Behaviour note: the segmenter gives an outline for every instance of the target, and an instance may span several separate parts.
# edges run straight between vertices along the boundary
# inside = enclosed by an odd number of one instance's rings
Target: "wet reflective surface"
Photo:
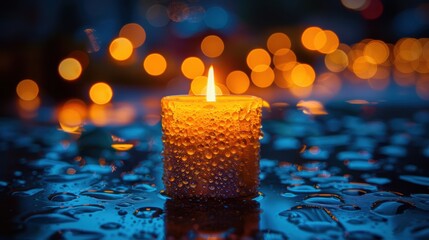
[[[29,122],[0,119],[0,193],[2,225],[0,238],[33,239],[275,239],[429,239],[429,111],[423,107],[412,109],[379,105],[356,105],[341,103],[326,107],[328,115],[310,116],[293,107],[275,107],[264,113],[264,137],[261,143],[261,192],[265,195],[256,199],[215,202],[195,201],[175,201],[161,195],[162,185],[161,133],[159,125],[150,126],[139,122],[127,126],[98,128],[85,125],[82,134],[70,134],[59,130],[57,125],[45,122]]]

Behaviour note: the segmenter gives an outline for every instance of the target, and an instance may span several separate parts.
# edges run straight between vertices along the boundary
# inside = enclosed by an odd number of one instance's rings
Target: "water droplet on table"
[[[410,203],[402,200],[379,200],[375,202],[374,202],[371,207],[372,211],[378,214],[387,216],[391,216],[401,214],[405,212],[405,211],[414,207],[415,206]]]
[[[77,198],[78,196],[72,193],[66,192],[59,192],[61,193],[56,193],[49,195],[48,199],[52,201],[61,202],[65,202],[73,200]]]
[[[158,217],[164,213],[164,212],[161,208],[153,207],[143,207],[135,210],[133,214],[135,216],[138,218],[154,218]]]

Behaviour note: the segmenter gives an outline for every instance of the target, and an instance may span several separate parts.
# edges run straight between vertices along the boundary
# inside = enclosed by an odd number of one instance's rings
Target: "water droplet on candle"
[[[204,150],[204,145],[200,144],[197,145],[197,150],[201,152],[202,151]]]
[[[200,127],[199,126],[197,130],[200,135],[204,133],[204,131],[205,133],[204,128]]]
[[[259,134],[259,138],[258,136],[259,140],[262,140],[264,137],[264,133],[261,129],[260,131]]]
[[[213,155],[212,152],[208,151],[206,151],[205,154],[205,158],[210,159],[212,159]]]
[[[212,149],[212,151],[214,155],[218,155],[220,151],[219,152],[219,148],[215,147]]]
[[[194,155],[195,153],[195,149],[192,147],[188,147],[190,148],[186,148],[188,149],[186,150],[188,155]]]
[[[246,139],[241,139],[239,142],[241,148],[246,148],[247,144],[247,143]]]

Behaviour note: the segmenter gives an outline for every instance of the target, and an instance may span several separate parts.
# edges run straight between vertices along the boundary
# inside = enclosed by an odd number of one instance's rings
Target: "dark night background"
[[[422,0],[405,1],[397,0],[386,1],[372,0],[366,10],[359,11],[347,8],[340,0],[314,1],[307,0],[299,1],[272,0],[268,1],[200,1],[196,0],[180,1],[127,0],[121,1],[110,0],[78,1],[65,0],[61,1],[31,1],[20,0],[3,2],[0,12],[0,76],[2,82],[0,98],[3,103],[2,114],[11,113],[10,104],[14,102],[16,97],[15,87],[20,80],[28,78],[33,79],[39,84],[43,104],[53,105],[71,98],[82,98],[87,100],[87,90],[91,84],[102,80],[118,86],[130,86],[137,89],[162,91],[167,88],[169,80],[180,76],[180,60],[197,52],[201,39],[208,34],[216,34],[222,37],[226,45],[225,50],[219,61],[234,68],[246,69],[245,56],[252,47],[265,47],[265,40],[271,32],[280,31],[287,33],[292,42],[292,48],[300,61],[312,65],[318,74],[323,57],[305,49],[300,42],[300,35],[307,26],[316,26],[334,31],[338,36],[341,43],[352,45],[364,39],[379,39],[388,43],[394,43],[403,37],[423,38],[429,35],[429,2]],[[111,40],[115,38],[123,25],[132,22],[138,23],[145,29],[147,37],[143,46],[135,50],[137,56],[131,61],[120,63],[116,62],[109,56],[108,47]],[[88,64],[77,81],[63,81],[58,73],[58,63],[72,52],[77,50],[88,52]],[[145,73],[141,65],[144,55],[154,50],[162,52],[168,59],[167,71],[160,77],[155,78]],[[216,29],[201,24],[205,11],[213,6],[220,7],[226,13],[227,22],[224,27]],[[146,17],[148,9],[155,4],[166,6],[170,19],[158,26],[153,26]],[[91,49],[91,41],[84,29],[92,29],[99,48],[98,52]],[[176,6],[187,7],[189,15],[181,17],[181,9]],[[381,4],[381,13],[374,18],[371,14],[380,10]],[[203,58],[207,63],[211,60]],[[348,0],[342,2],[354,2]]]

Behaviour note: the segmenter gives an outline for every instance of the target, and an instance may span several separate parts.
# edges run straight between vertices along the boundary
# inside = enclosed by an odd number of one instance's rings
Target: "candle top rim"
[[[206,99],[206,95],[169,95],[171,96],[166,96],[161,99],[164,100],[170,101],[187,102],[204,102],[216,104],[214,103],[219,102],[227,102],[231,101],[240,102],[253,101],[258,100],[256,101],[261,101],[263,100],[259,97],[254,96],[250,95],[217,95],[216,98],[216,102],[207,102]]]

